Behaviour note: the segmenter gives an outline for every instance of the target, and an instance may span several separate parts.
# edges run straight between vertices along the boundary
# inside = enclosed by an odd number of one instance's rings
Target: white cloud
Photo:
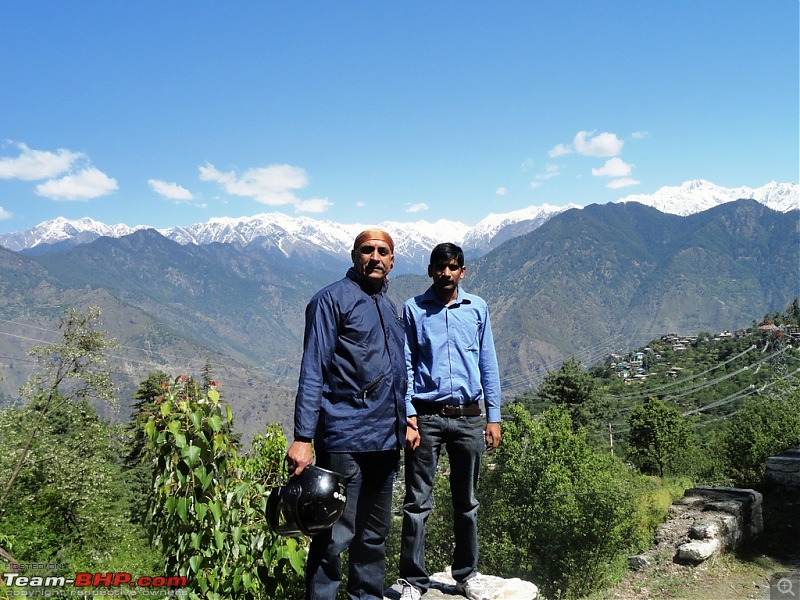
[[[218,170],[211,164],[199,167],[201,180],[219,183],[227,193],[235,196],[249,197],[260,203],[271,206],[290,205],[300,212],[319,212],[332,205],[327,199],[319,199],[303,200],[295,195],[293,191],[305,188],[308,184],[308,178],[304,169],[286,164],[250,169],[239,176],[234,172],[222,172]]]
[[[55,153],[46,151],[32,150],[26,145],[22,143],[15,143],[16,147],[21,151],[18,157],[0,157],[0,179],[17,179],[29,181],[53,178],[70,170],[76,161],[87,158],[83,153],[69,151],[65,149],[60,149]]]
[[[573,149],[566,145],[562,144],[558,144],[552,149],[548,152],[548,156],[553,157],[558,157],[566,155],[573,153]]]
[[[647,131],[637,131],[632,133],[631,137],[634,139],[639,140],[648,138],[651,134]]]
[[[640,181],[630,178],[623,178],[619,179],[615,179],[609,182],[605,187],[612,189],[617,189],[622,188],[640,184]]]
[[[554,158],[570,154],[576,152],[582,155],[599,157],[616,156],[621,152],[624,142],[617,137],[616,134],[606,132],[594,135],[595,131],[579,131],[574,138],[572,144],[568,145],[559,143],[547,153],[549,157]]]
[[[576,134],[573,142],[573,146],[577,152],[585,156],[593,156],[597,157],[616,156],[621,152],[624,142],[618,139],[616,135],[612,133],[605,132],[591,137],[595,132],[581,131]]]
[[[422,211],[427,211],[430,207],[425,203],[417,203],[410,206],[405,212],[414,213]]]
[[[545,173],[541,173],[536,176],[536,179],[541,180],[546,180],[560,175],[560,166],[552,164],[548,164],[546,167]]]
[[[362,201],[357,201],[354,205],[358,208],[362,208],[366,206],[366,203]]]
[[[525,160],[524,160],[520,166],[520,167],[523,172],[526,171],[530,170],[534,167],[535,163],[534,159],[529,158]]]
[[[117,181],[94,167],[87,167],[72,175],[67,175],[58,179],[52,179],[36,186],[36,193],[41,196],[56,200],[86,200],[106,195],[118,189]]]
[[[12,217],[12,213],[11,213],[7,211],[2,207],[0,207],[0,220],[2,220],[7,219]]]
[[[148,183],[156,193],[168,199],[182,201],[189,201],[193,199],[192,193],[187,189],[173,182],[167,182],[159,180],[151,179],[147,181]]]
[[[542,185],[542,182],[558,176],[561,174],[559,165],[549,164],[545,166],[545,172],[536,175],[533,181],[529,184],[532,189],[536,189]]]
[[[117,181],[91,165],[87,156],[83,153],[60,149],[56,152],[33,150],[23,143],[8,142],[20,149],[19,157],[0,157],[0,179],[18,179],[27,181],[46,180],[35,187],[36,195],[56,200],[87,200],[106,195],[118,189]]]
[[[495,192],[495,194],[499,196],[505,196],[507,193],[507,188],[500,186]]]
[[[621,158],[613,158],[606,161],[603,167],[597,169],[593,168],[591,171],[593,176],[618,177],[625,177],[631,174],[632,170],[632,165],[625,163]]]
[[[325,211],[334,204],[326,198],[312,198],[314,199],[300,200],[295,204],[295,210],[298,212],[320,213]]]

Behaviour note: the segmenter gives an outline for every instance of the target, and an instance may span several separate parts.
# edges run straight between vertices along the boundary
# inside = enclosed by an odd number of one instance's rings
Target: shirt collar
[[[422,299],[422,303],[430,303],[444,306],[444,304],[436,295],[432,284],[424,293]],[[447,306],[453,307],[462,304],[470,304],[471,301],[459,286],[457,289],[457,298],[450,304]]]

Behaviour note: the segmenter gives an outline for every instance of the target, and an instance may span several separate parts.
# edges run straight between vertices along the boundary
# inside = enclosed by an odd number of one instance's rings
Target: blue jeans
[[[480,458],[485,448],[484,439],[484,416],[452,418],[435,415],[419,415],[417,420],[421,441],[417,450],[405,450],[405,473],[406,491],[403,510],[402,543],[398,575],[420,590],[427,591],[430,585],[429,575],[425,568],[425,524],[433,506],[433,485],[439,458],[443,447],[447,450],[451,471],[449,479],[453,505],[453,520],[455,545],[452,564],[452,577],[460,583],[476,573],[478,558],[477,513],[479,504],[475,494],[480,465]]]
[[[349,549],[347,590],[349,599],[383,599],[385,568],[385,540],[390,528],[392,489],[399,462],[399,451],[352,453],[338,453],[316,452],[316,465],[340,473],[345,477],[347,499],[343,515],[333,527],[312,537],[306,569],[306,600],[335,600],[342,577],[341,553]]]

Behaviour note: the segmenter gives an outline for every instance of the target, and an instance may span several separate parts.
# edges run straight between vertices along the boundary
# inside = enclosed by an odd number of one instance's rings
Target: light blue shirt
[[[405,352],[408,377],[408,388],[406,396],[406,409],[409,417],[417,414],[411,401],[440,402],[465,405],[477,401],[484,401],[488,422],[500,422],[500,385],[499,372],[487,305],[482,298],[463,292],[459,287],[456,301],[447,306],[437,298],[431,285],[425,293],[410,299],[404,304],[403,317],[406,334]]]

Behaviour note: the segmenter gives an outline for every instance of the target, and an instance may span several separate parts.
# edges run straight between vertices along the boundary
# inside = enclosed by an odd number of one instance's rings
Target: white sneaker
[[[456,582],[456,591],[464,595],[469,600],[490,600],[486,591],[480,583],[477,576],[475,575],[463,582]]]
[[[402,589],[401,593],[400,600],[421,600],[421,592],[416,588],[404,579],[398,579],[397,583],[401,585]]]

